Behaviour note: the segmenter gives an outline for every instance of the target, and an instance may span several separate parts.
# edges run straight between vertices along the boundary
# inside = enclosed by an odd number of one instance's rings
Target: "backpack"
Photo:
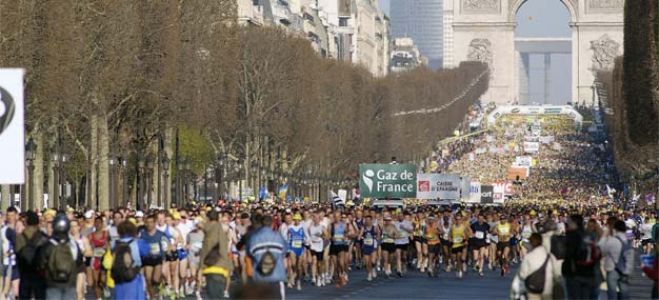
[[[546,266],[550,258],[550,255],[548,255],[541,267],[532,273],[524,279],[525,286],[527,291],[531,293],[538,294],[543,294],[546,277]]]
[[[625,242],[619,237],[615,236],[615,238],[621,242],[622,246],[619,257],[617,261],[614,260],[615,264],[615,270],[619,275],[623,277],[627,276],[631,274],[634,267],[633,262],[634,253],[633,249],[629,244]]]
[[[32,269],[36,267],[34,263],[36,255],[38,248],[42,246],[45,241],[45,239],[41,233],[42,232],[35,232],[32,237],[28,239],[24,232],[22,234],[26,241],[26,244],[18,251],[17,255],[18,261],[21,266],[26,266]]]
[[[566,246],[566,236],[562,235],[553,235],[550,239],[550,251],[554,256],[557,260],[561,260],[565,259],[566,251],[567,253]]]
[[[73,256],[72,250],[69,242],[59,243],[53,241],[55,244],[53,250],[48,258],[46,271],[49,279],[58,283],[67,283],[71,278],[75,278],[76,270],[77,272],[76,262]]]
[[[584,266],[589,267],[595,265],[601,258],[601,252],[599,248],[593,239],[585,234],[582,241],[579,246],[577,257],[575,263],[580,266]]]
[[[139,268],[135,267],[131,249],[129,244],[133,241],[131,240],[127,242],[117,241],[113,253],[113,260],[111,269],[111,273],[112,277],[116,283],[121,283],[130,282],[136,278],[139,273]]]

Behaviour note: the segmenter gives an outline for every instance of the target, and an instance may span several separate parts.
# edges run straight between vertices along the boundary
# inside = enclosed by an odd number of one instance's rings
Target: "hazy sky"
[[[520,9],[517,13],[517,19],[518,25],[516,31],[516,36],[531,37],[570,37],[571,33],[568,25],[570,16],[566,7],[558,0],[529,0]],[[570,99],[571,91],[570,85],[571,79],[571,56],[568,54],[554,55],[551,57],[552,63],[550,75],[550,102],[557,104],[562,104]],[[542,55],[531,56],[530,93],[530,99],[540,102],[544,97],[544,72],[543,65],[544,59]],[[381,8],[385,13],[389,15],[389,5],[391,1],[416,1],[414,0],[378,0]]]

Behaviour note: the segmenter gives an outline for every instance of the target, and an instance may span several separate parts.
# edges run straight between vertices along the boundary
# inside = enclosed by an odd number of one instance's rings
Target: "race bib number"
[[[153,255],[160,255],[160,248],[159,244],[158,244],[152,243],[154,244],[150,244],[150,254]]]
[[[509,228],[505,227],[501,227],[499,230],[500,234],[505,236],[509,234]]]
[[[484,232],[480,231],[476,231],[475,233],[475,237],[478,239],[483,239],[485,236]]]
[[[394,243],[394,240],[390,238],[385,238],[383,241],[383,243]]]
[[[453,243],[454,243],[458,244],[463,242],[463,237],[459,236],[458,237],[454,237],[453,239]]]
[[[292,243],[292,248],[301,248],[302,246],[302,240],[293,240]]]
[[[374,243],[374,242],[373,238],[365,238],[364,241],[364,245],[368,246],[372,246]]]
[[[105,249],[103,248],[94,248],[93,252],[93,256],[96,257],[102,257],[104,255],[105,251]]]
[[[333,240],[336,241],[343,241],[344,237],[344,235],[342,234],[336,234],[335,236],[334,234]]]

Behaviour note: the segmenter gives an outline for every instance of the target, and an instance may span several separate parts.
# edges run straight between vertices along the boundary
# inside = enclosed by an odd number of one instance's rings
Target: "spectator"
[[[253,278],[255,282],[271,284],[271,287],[278,290],[281,300],[285,298],[284,282],[286,279],[286,268],[284,260],[287,249],[286,243],[282,236],[276,231],[271,228],[272,222],[272,217],[265,215],[262,220],[263,226],[251,234],[246,246],[247,254],[251,259],[253,263]]]
[[[223,294],[225,283],[230,275],[231,269],[231,262],[228,258],[228,237],[226,233],[219,222],[219,213],[214,209],[207,213],[208,221],[203,227],[204,231],[204,237],[200,254],[200,261],[203,266],[202,273],[206,279],[206,288],[205,292],[207,297],[211,299],[218,299],[224,297],[228,298],[228,295]]]
[[[553,282],[554,274],[554,264],[551,256],[542,245],[542,236],[537,233],[533,233],[529,239],[532,249],[522,260],[518,274],[519,278],[523,281],[536,271],[541,269],[544,264],[545,270],[545,281],[543,290],[541,294],[527,292],[527,299],[531,300],[538,299],[552,299]]]
[[[584,221],[581,215],[571,215],[568,220],[566,234],[566,256],[562,266],[562,273],[566,283],[567,289],[567,294],[569,299],[596,299],[598,295],[594,293],[598,285],[595,279],[595,272],[598,265],[599,257],[587,257],[589,253],[584,253],[584,251],[588,252],[590,247],[596,244],[596,236],[587,234],[584,227]],[[599,256],[599,253],[591,253],[591,256]]]
[[[38,249],[47,242],[48,238],[39,228],[39,216],[33,211],[26,211],[26,226],[22,233],[16,236],[16,250],[20,277],[19,292],[19,299],[44,299],[46,295],[45,281],[40,272],[37,272],[37,266],[34,261]]]
[[[626,226],[624,222],[620,220],[613,222],[609,222],[609,235],[603,238],[599,243],[604,261],[604,269],[606,273],[607,293],[609,299],[629,299],[629,284],[627,276],[624,274],[620,274],[618,270],[616,270],[616,265],[621,258],[621,254],[627,243],[625,234],[626,230]]]
[[[45,273],[46,293],[46,299],[59,300],[68,300],[76,298],[76,277],[77,271],[82,265],[82,254],[76,242],[69,238],[70,223],[66,215],[62,213],[58,213],[53,220],[52,225],[52,235],[47,243],[46,243],[38,250],[37,257],[39,268]]]

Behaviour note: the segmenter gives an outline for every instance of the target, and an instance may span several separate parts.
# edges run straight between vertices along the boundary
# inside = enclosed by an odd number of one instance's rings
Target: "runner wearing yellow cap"
[[[304,275],[304,267],[303,269],[305,259],[304,254],[304,249],[305,231],[300,222],[302,220],[302,216],[297,212],[292,218],[294,224],[289,225],[287,234],[289,245],[289,281],[288,286],[292,289],[294,282],[298,290],[301,290],[301,280]]]

